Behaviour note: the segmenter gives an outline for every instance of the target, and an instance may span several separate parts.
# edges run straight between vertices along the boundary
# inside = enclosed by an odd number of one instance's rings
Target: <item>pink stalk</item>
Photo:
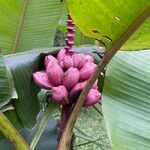
[[[67,26],[66,41],[65,39],[66,43],[65,50],[62,50],[61,53],[60,52],[58,56],[57,54],[57,58],[59,58],[59,62],[61,59],[62,61],[64,57],[65,58],[66,55],[68,55],[72,56],[73,54],[72,45],[73,47],[74,41],[74,32],[75,32],[74,28],[74,24],[73,20],[72,20],[70,15],[68,13]],[[68,120],[72,110],[72,104],[70,104],[62,106],[62,108],[60,120],[60,132],[61,130],[60,137],[66,125],[67,121]],[[68,67],[68,62],[66,60],[62,63],[63,67],[69,68]],[[76,77],[75,78],[71,80],[73,81],[70,80],[72,79],[68,80],[72,82],[71,87],[75,85],[73,84],[76,84],[77,81],[75,81]],[[64,83],[65,84],[66,84],[68,88],[70,88],[69,83],[68,84],[66,80]],[[77,75],[74,76],[79,76],[79,74],[77,71]],[[71,63],[71,59],[69,63],[70,65]],[[72,76],[67,76],[70,78],[72,78],[70,77]],[[72,68],[71,66],[73,65],[69,66]],[[75,83],[73,83],[74,81]],[[77,77],[78,78],[80,77]]]
[[[60,123],[59,128],[62,135],[64,129],[67,122],[67,120],[68,120],[72,110],[72,104],[70,104],[62,106],[61,115],[60,119]]]

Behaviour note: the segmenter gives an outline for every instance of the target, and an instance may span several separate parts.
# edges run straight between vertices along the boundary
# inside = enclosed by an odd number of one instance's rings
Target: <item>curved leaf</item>
[[[108,66],[107,70],[104,84],[102,106],[108,134],[113,150],[150,150],[150,50],[145,51],[123,52],[118,52],[114,58],[111,61]]]
[[[58,0],[44,0],[46,1],[40,0],[10,0],[12,1],[1,0],[0,3],[0,46],[2,49],[4,54],[8,54],[18,52],[29,50],[33,48],[40,47],[45,47],[52,46],[54,41],[54,37],[57,26],[58,21],[60,14],[62,3]]]
[[[6,67],[6,64],[5,64],[3,56],[0,53],[0,109],[10,101],[12,97],[13,89],[14,88],[13,85],[13,79],[8,67]]]
[[[139,14],[146,8],[150,7],[150,1],[148,0],[139,1],[132,0],[128,1],[120,0],[105,0],[107,1],[99,0],[67,0],[68,7],[72,17],[76,24],[82,32],[91,37],[93,37],[99,40],[101,44],[108,48],[112,47],[112,46],[121,36],[128,28]],[[150,17],[145,23],[129,40],[122,49],[134,50],[137,49],[149,48],[150,46],[149,37],[150,39]]]

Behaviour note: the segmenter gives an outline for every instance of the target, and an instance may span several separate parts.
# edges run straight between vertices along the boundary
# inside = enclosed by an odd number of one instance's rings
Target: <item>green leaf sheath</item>
[[[13,81],[12,76],[9,70],[7,69],[9,69],[6,65],[3,57],[0,53],[0,109],[10,101],[12,96],[13,88]]]
[[[5,54],[9,54],[17,52],[25,51],[30,50],[34,48],[41,47],[46,47],[53,46],[55,33],[57,27],[58,21],[62,7],[62,3],[58,0],[7,0],[1,0],[0,3],[0,46],[2,49],[2,53]]]
[[[0,131],[2,131],[2,132],[11,142],[16,150],[29,150],[29,147],[28,146],[22,137],[17,131],[16,129],[6,117],[0,110]]]
[[[108,134],[112,146],[112,150],[150,150],[150,50],[145,51],[123,52],[118,52],[114,58],[110,62],[108,66],[104,83],[103,96],[102,103],[104,116]]]
[[[75,23],[84,34],[91,37],[98,39],[101,44],[107,48],[109,48],[119,39],[123,32],[127,30],[128,27],[142,11],[150,5],[150,1],[148,0],[136,0],[138,1],[132,0],[126,0],[128,1],[120,0],[105,0],[107,1],[101,0],[67,0],[67,2],[68,8],[73,19]],[[132,50],[149,48],[150,46],[150,39],[149,41],[150,35],[150,17],[130,38],[122,48],[123,49],[128,50]]]

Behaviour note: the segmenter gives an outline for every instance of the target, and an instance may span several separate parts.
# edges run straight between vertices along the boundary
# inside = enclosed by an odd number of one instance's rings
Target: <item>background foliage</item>
[[[137,149],[147,150],[150,149],[150,117],[149,113],[150,107],[150,49],[146,51],[123,52],[119,52],[111,61],[107,69],[105,80],[103,95],[103,109],[108,135],[111,141],[112,149],[116,150],[118,149],[123,150],[127,150],[132,148],[132,150]]]

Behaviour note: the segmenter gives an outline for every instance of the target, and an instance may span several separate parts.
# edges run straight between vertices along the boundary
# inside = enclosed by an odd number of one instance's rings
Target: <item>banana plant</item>
[[[104,118],[109,139],[113,150],[129,150],[133,149],[146,150],[150,148],[150,135],[149,131],[150,127],[149,117],[150,79],[149,64],[150,66],[150,41],[149,43],[150,34],[149,30],[150,26],[150,21],[149,17],[150,11],[150,4],[149,0],[138,1],[132,0],[128,1],[120,0],[121,1],[113,0],[104,1],[102,0],[67,0],[67,7],[72,19],[80,30],[86,35],[95,39],[106,49],[106,53],[101,61],[95,52],[99,52],[101,48],[89,46],[75,48],[75,52],[93,55],[98,64],[98,66],[81,93],[77,101],[66,125],[63,133],[57,146],[57,149],[69,150],[71,146],[72,130],[85,98],[102,69],[107,65],[102,97],[102,103]],[[47,101],[39,101],[38,94],[40,90],[33,81],[32,76],[34,72],[44,69],[44,56],[49,55],[56,56],[60,48],[42,48],[53,46],[55,33],[61,13],[63,1],[57,0],[16,0],[8,1],[0,0],[0,48],[4,57],[0,54],[0,129],[2,133],[0,135],[0,148],[7,149],[12,149],[12,146],[6,141],[2,142],[5,137],[11,141],[15,149],[19,150],[38,149],[42,149],[39,141],[37,148],[36,145],[49,119],[55,112],[50,110],[55,109],[56,106],[49,102],[50,108]],[[19,134],[18,130],[25,128],[31,129],[35,125],[27,137],[22,130]],[[40,123],[37,120],[38,115],[44,112],[45,114]],[[40,106],[41,102],[46,107]],[[115,54],[119,49],[123,50]],[[49,148],[56,149],[56,146]],[[12,54],[7,56],[4,54]],[[55,137],[55,145],[56,143],[56,135]]]

